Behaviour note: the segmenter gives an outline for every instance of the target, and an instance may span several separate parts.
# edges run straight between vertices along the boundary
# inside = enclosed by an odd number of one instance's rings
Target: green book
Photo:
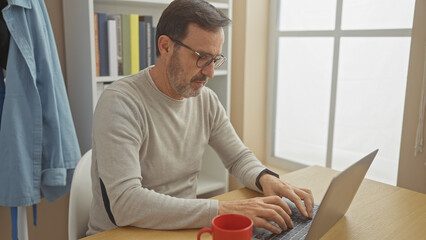
[[[131,73],[131,45],[130,24],[130,15],[126,14],[122,14],[122,53],[123,71],[123,75],[130,75]]]

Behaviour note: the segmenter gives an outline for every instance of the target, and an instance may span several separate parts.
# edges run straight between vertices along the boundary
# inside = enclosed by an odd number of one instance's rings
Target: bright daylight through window
[[[397,173],[404,106],[414,7],[415,0],[271,0],[271,9],[277,12],[271,14],[271,41],[270,60],[274,62],[270,81],[273,100],[273,107],[269,114],[272,127],[270,131],[270,148],[271,156],[270,163],[284,166],[313,165],[320,165],[342,170],[374,149],[379,148],[379,153],[368,174],[368,178],[395,185]]]

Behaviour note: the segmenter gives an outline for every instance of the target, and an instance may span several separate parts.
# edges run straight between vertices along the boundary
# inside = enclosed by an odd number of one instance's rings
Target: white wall
[[[261,0],[251,0],[249,1],[233,0],[233,22],[232,51],[231,95],[231,121],[241,139],[254,153],[262,162],[265,158],[266,140],[265,134],[266,120],[266,96],[267,74],[267,52],[269,13],[269,1]],[[236,180],[230,177],[230,190],[237,188],[242,187]]]
[[[414,17],[414,21],[412,35],[411,50],[406,93],[405,110],[404,115],[399,166],[397,185],[403,187],[411,189],[420,192],[426,193],[426,146],[424,147],[423,152],[417,155],[417,157],[414,156],[414,149],[419,113],[419,109],[421,94],[422,82],[424,71],[426,44],[426,0],[417,0]],[[426,131],[424,134],[426,144]],[[426,129],[426,121],[425,124],[425,131]]]

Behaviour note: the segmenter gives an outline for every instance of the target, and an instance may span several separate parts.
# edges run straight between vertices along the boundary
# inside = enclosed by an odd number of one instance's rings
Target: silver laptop
[[[302,216],[293,203],[287,201],[293,213],[291,216],[294,224],[294,228],[283,232],[277,235],[272,233],[267,230],[259,228],[254,228],[252,240],[262,240],[271,239],[276,240],[293,239],[304,239],[308,240],[319,239],[342,217],[345,215],[358,189],[379,149],[377,149],[352,165],[333,178],[320,205],[316,205],[314,209],[314,216],[312,221]]]

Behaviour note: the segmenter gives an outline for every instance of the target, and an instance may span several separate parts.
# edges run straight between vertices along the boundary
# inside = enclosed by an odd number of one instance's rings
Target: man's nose
[[[214,73],[215,69],[214,66],[214,62],[212,61],[211,63],[203,68],[202,67],[202,71],[201,71],[203,75],[207,76],[208,78],[212,78],[214,77]]]

